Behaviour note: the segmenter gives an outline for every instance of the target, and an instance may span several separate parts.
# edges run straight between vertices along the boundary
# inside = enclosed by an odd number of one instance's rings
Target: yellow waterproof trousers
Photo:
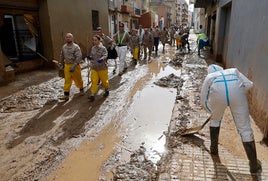
[[[83,89],[83,82],[81,74],[81,70],[80,65],[77,65],[74,71],[75,72],[70,72],[70,68],[74,65],[72,64],[65,64],[64,69],[65,78],[64,87],[64,92],[70,92],[70,89],[72,85],[72,82],[73,80],[77,88],[81,89],[79,90]]]
[[[101,81],[102,85],[106,91],[107,90],[109,89],[108,72],[108,70],[96,70],[92,69],[91,72],[91,86],[90,90],[92,95],[95,95],[98,90],[98,86],[99,80]]]
[[[137,48],[133,48],[133,58],[134,60],[138,60],[139,56],[139,47],[135,47]]]
[[[176,44],[177,46],[181,46],[181,39],[180,38],[176,38]]]

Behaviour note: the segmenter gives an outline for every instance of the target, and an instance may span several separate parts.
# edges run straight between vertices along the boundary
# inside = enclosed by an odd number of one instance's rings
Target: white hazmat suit
[[[204,108],[208,110],[211,114],[211,120],[210,127],[220,127],[221,120],[225,110],[227,106],[229,106],[235,123],[238,131],[241,137],[243,142],[253,141],[254,138],[250,123],[248,104],[246,93],[246,90],[252,87],[253,83],[249,80],[241,73],[235,68],[232,68],[223,70],[223,68],[217,65],[212,64],[208,68],[208,74],[203,84],[201,92],[201,103]]]
[[[208,68],[208,74],[205,79],[202,87],[201,94],[201,104],[207,111],[211,113],[210,134],[211,143],[210,148],[210,153],[213,155],[218,155],[218,140],[220,128],[221,120],[225,110],[227,106],[229,106],[236,126],[237,130],[241,137],[245,151],[249,160],[250,172],[254,174],[262,170],[261,165],[257,159],[256,148],[253,133],[250,123],[248,104],[246,93],[247,90],[253,86],[253,83],[235,68],[225,69],[217,65],[212,64]]]

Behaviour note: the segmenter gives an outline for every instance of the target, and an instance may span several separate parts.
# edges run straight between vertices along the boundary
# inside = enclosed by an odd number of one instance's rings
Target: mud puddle
[[[134,95],[133,100],[134,100],[129,111],[129,115],[127,116],[124,122],[126,129],[125,135],[124,144],[129,150],[136,150],[142,145],[146,148],[149,159],[156,163],[160,159],[160,155],[165,151],[165,139],[164,135],[167,130],[171,115],[174,102],[176,95],[176,91],[168,88],[162,88],[155,85],[147,85],[143,90]],[[128,152],[124,152],[127,153],[123,158],[127,161],[129,157]]]
[[[118,129],[111,123],[106,126],[93,141],[87,140],[81,143],[80,147],[75,151],[71,152],[69,156],[64,161],[61,167],[52,175],[45,180],[52,180],[61,181],[74,180],[80,181],[84,180],[95,181],[99,180],[100,174],[101,176],[102,167],[105,162],[113,153],[115,145],[121,139],[117,135]]]

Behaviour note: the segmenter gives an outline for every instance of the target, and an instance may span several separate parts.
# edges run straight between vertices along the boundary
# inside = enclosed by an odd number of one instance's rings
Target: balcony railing
[[[130,13],[133,11],[132,7],[125,5],[121,5],[121,12]]]

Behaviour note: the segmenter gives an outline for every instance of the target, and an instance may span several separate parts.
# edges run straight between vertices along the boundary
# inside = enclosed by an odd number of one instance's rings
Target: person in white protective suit
[[[253,86],[253,83],[249,80],[241,73],[236,68],[224,69],[217,65],[213,64],[208,67],[208,74],[205,79],[202,86],[201,93],[201,104],[207,111],[211,113],[210,126],[210,138],[211,140],[210,151],[212,155],[218,155],[218,140],[221,122],[224,112],[227,106],[229,106],[236,126],[237,130],[241,137],[245,151],[249,160],[250,170],[251,173],[256,173],[261,170],[261,166],[257,158],[256,150],[253,132],[250,123],[248,104],[246,93],[247,90]]]

